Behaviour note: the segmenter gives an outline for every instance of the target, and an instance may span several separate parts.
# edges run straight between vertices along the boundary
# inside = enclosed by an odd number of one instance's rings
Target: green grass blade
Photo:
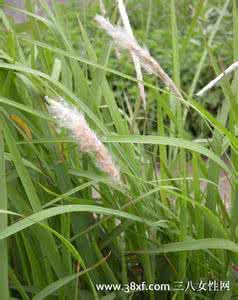
[[[14,287],[18,292],[22,298],[22,300],[30,300],[30,299],[25,291],[24,287],[22,286],[13,269],[11,267],[9,270],[9,276],[10,280]]]
[[[11,132],[7,124],[5,124],[4,131],[4,135],[10,152],[12,156],[12,158],[18,173],[24,187],[33,211],[37,211],[41,209],[41,204],[30,176],[24,164],[23,163],[22,158],[16,144]]]
[[[142,218],[138,216],[132,215],[124,212],[92,205],[63,205],[65,206],[60,206],[48,209],[43,210],[21,220],[16,223],[9,226],[5,229],[0,232],[0,240],[10,236],[34,224],[42,221],[54,216],[60,215],[65,213],[76,212],[90,212],[102,214],[115,216],[119,218],[123,218],[140,222],[144,223],[150,226],[154,226],[154,223],[148,220]]]
[[[50,116],[43,113],[39,111],[37,111],[33,109],[28,106],[22,104],[9,99],[4,97],[0,97],[0,103],[2,103],[10,106],[15,108],[29,113],[30,114],[34,115],[38,117],[46,120],[51,121],[53,120]]]
[[[7,192],[6,179],[6,173],[5,160],[4,151],[5,145],[4,147],[3,129],[4,125],[3,120],[1,115],[0,117],[0,189],[1,193],[0,202],[0,209],[7,210],[8,206]],[[1,296],[4,300],[9,298],[8,275],[8,247],[6,239],[5,241],[0,241],[0,254],[1,252],[0,259],[1,270],[0,281],[0,290]],[[0,230],[4,230],[8,225],[8,219],[7,215],[1,215],[0,218]]]
[[[78,273],[64,277],[52,283],[35,295],[32,299],[33,300],[40,300],[44,299],[61,288],[77,278],[93,270],[102,264],[103,264],[106,259],[107,258],[103,258],[96,264]]]
[[[169,244],[161,245],[158,249],[149,251],[132,251],[132,253],[139,254],[147,253],[148,254],[155,254],[168,253],[184,251],[195,251],[200,250],[217,249],[228,250],[234,252],[238,252],[238,244],[235,243],[229,240],[212,238],[206,238],[208,239],[203,239],[195,240],[193,239],[181,242],[177,242]]]
[[[205,49],[198,64],[191,86],[189,93],[189,98],[191,98],[194,93],[195,90],[204,64],[206,60],[208,53],[206,49]],[[208,44],[209,47],[211,47],[214,39],[222,21],[226,13],[228,5],[229,5],[230,1],[231,0],[226,0],[226,1],[223,6],[218,18],[211,33],[209,37]]]
[[[215,162],[227,172],[231,175],[231,171],[225,163],[213,152],[195,142],[177,138],[158,136],[154,136],[124,135],[122,136],[118,135],[115,135],[111,136],[105,136],[102,140],[106,143],[127,143],[150,144],[157,144],[171,146],[178,147],[199,153],[209,158]]]

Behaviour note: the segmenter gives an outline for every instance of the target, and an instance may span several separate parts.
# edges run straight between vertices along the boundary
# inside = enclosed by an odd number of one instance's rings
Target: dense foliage
[[[135,72],[129,53],[123,50],[119,58],[110,39],[96,24],[93,17],[100,12],[99,1],[70,1],[66,4],[53,3],[51,8],[42,0],[37,1],[41,12],[37,13],[36,1],[25,0],[26,10],[17,12],[27,14],[27,21],[18,25],[1,9],[0,62],[0,214],[0,255],[1,274],[0,285],[1,299],[52,299],[230,299],[238,293],[237,277],[238,261],[238,233],[237,170],[238,166],[237,115],[238,111],[237,76],[227,77],[200,99],[194,94],[238,58],[238,9],[236,1],[201,0],[197,1],[152,0],[144,1],[129,0],[126,6],[134,33],[140,44],[144,44],[182,91],[183,98],[176,98],[155,75],[144,74],[147,105],[145,110],[141,105]],[[57,100],[60,96],[84,114],[88,123],[110,152],[121,171],[121,184],[117,183],[99,169],[94,155],[80,151],[75,140],[66,129],[60,129],[48,111],[45,95]],[[155,284],[182,282],[183,288],[191,281],[195,282],[230,281],[230,288],[221,291],[175,290],[161,292],[155,291],[100,291],[95,287],[97,283],[121,284],[138,283]],[[119,19],[116,1],[104,1],[108,18],[115,24]]]

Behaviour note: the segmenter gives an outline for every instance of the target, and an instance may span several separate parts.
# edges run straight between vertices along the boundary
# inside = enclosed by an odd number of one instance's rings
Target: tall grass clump
[[[238,44],[238,9],[236,0],[183,2],[173,1],[128,1],[126,8],[124,1],[68,1],[65,5],[53,0],[50,6],[45,0],[34,1],[25,0],[25,10],[7,5],[7,11],[25,16],[25,23],[15,23],[2,7],[0,11],[1,26],[0,73],[1,84],[0,99],[0,223],[1,276],[0,285],[1,299],[176,299],[235,299],[238,293],[237,273],[238,269],[238,142],[237,138],[238,118],[237,76]],[[162,41],[151,48],[152,37],[158,34]],[[98,284],[109,284],[109,288],[98,289]],[[183,9],[189,2],[191,11]],[[182,23],[179,12],[185,17]],[[227,36],[227,46],[223,43]]]

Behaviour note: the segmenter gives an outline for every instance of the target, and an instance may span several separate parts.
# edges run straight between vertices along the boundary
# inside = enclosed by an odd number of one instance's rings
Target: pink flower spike
[[[101,170],[109,175],[115,182],[120,182],[120,172],[118,168],[114,163],[112,158],[108,150],[89,126],[86,121],[83,114],[74,107],[70,105],[62,98],[57,101],[46,96],[46,100],[49,105],[48,109],[50,113],[57,121],[57,122],[60,127],[69,129],[72,135],[78,144],[81,152],[90,153],[94,153],[97,163]]]

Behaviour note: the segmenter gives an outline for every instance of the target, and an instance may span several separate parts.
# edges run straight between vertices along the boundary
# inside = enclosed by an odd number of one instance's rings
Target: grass
[[[8,204],[6,184],[5,162],[4,151],[4,145],[3,132],[2,128],[4,127],[3,120],[1,120],[0,144],[0,154],[1,158],[0,163],[1,163],[0,170],[1,177],[0,178],[0,185],[2,193],[1,200],[1,209],[3,210],[7,210]],[[3,298],[7,299],[9,295],[8,280],[8,251],[7,240],[4,240],[0,242],[1,258],[2,273],[3,273],[1,280],[1,289]],[[4,230],[8,225],[7,216],[5,215],[6,216],[2,216],[0,222],[1,226],[1,230]]]
[[[132,63],[127,52],[123,53],[120,59],[115,58],[114,46],[102,30],[98,29],[93,19],[99,9],[97,0],[79,7],[72,1],[65,7],[54,2],[53,8],[49,8],[43,0],[39,1],[44,15],[36,15],[33,1],[27,0],[26,5],[27,23],[15,24],[1,9],[0,88],[0,226],[1,272],[0,289],[2,299],[164,299],[230,299],[238,294],[237,275],[238,256],[237,231],[237,172],[238,152],[237,129],[237,72],[232,79],[224,78],[219,87],[215,87],[199,100],[194,95],[197,89],[222,71],[221,54],[216,46],[226,29],[226,24],[232,24],[232,45],[228,50],[220,49],[221,53],[229,53],[230,63],[237,60],[238,46],[238,21],[236,1],[192,1],[193,14],[187,16],[188,24],[182,25],[177,11],[183,10],[180,4],[172,0],[167,3],[153,0],[136,5],[128,0],[128,12],[137,37],[143,32],[143,42],[149,45],[155,26],[160,26],[154,21],[157,10],[164,11],[161,20],[167,19],[161,38],[166,36],[164,45],[158,44],[152,52],[182,92],[183,98],[176,97],[165,88],[162,82],[147,74],[144,81],[147,103],[146,110],[139,106],[139,91]],[[54,118],[49,115],[44,95],[52,97],[62,96],[84,114],[89,124],[108,148],[121,170],[122,184],[117,184],[98,169],[93,156],[79,151],[77,144],[66,130],[58,130]],[[172,287],[175,281],[183,281],[184,287],[190,279],[194,282],[214,280],[230,281],[231,289],[218,292],[180,291],[106,292],[95,289],[97,283],[126,284],[133,282],[151,284],[169,283]],[[225,201],[219,192],[219,180],[224,174],[231,185],[229,208],[225,208]],[[218,8],[208,35],[203,34],[202,28],[208,14],[216,5]],[[118,21],[117,6],[109,1],[104,1],[110,20]],[[217,96],[220,104],[214,110],[207,106],[207,101],[215,100]],[[200,126],[194,133],[191,129],[195,123]],[[148,4],[148,12],[144,14],[144,9]],[[194,41],[200,42],[195,48]],[[184,31],[181,38],[181,25]]]

